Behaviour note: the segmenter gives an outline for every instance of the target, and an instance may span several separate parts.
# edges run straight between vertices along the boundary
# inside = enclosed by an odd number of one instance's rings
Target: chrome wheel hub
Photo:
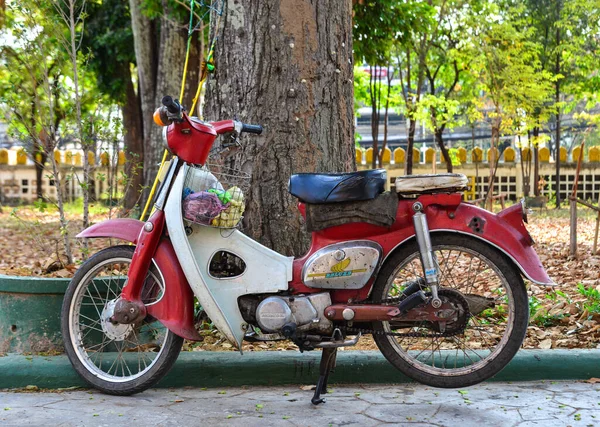
[[[133,330],[133,324],[124,324],[114,323],[110,320],[114,313],[114,309],[117,299],[114,299],[106,303],[101,315],[101,326],[103,331],[106,336],[112,340],[117,341],[123,341],[130,335]]]

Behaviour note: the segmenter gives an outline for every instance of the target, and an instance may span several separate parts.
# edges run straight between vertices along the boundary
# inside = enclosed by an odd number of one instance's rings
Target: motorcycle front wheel
[[[134,246],[114,246],[97,253],[81,265],[68,286],[62,307],[61,320],[62,334],[66,353],[77,373],[89,384],[107,394],[120,395],[129,395],[140,392],[152,386],[168,372],[178,357],[184,339],[172,333],[158,321],[150,316],[135,325],[112,324],[109,320],[113,306],[125,285],[134,250]],[[165,291],[164,278],[153,263],[145,279],[142,292],[142,300],[147,306],[157,302]]]
[[[497,374],[511,360],[522,344],[527,330],[529,312],[527,292],[520,274],[514,263],[498,250],[483,242],[468,236],[446,233],[433,233],[431,237],[432,245],[438,264],[440,297],[444,303],[452,305],[460,315],[452,322],[442,325],[432,322],[377,322],[373,324],[375,342],[386,359],[404,374],[423,384],[443,388],[459,388],[479,383]],[[373,289],[371,299],[377,301],[401,296],[408,285],[424,277],[417,242],[413,241],[395,253],[387,260],[379,274]],[[426,286],[421,289],[428,295],[429,290]]]

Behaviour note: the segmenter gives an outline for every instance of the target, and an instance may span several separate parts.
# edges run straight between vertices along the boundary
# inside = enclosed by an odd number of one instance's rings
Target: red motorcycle
[[[88,238],[112,237],[132,243],[110,247],[95,254],[78,269],[67,290],[62,311],[62,330],[66,351],[76,371],[87,383],[109,394],[128,395],[148,389],[169,371],[186,340],[202,340],[195,327],[195,299],[216,327],[241,353],[243,340],[258,342],[290,339],[302,351],[322,348],[320,374],[312,403],[321,403],[330,371],[335,367],[337,347],[354,346],[363,335],[371,334],[386,359],[406,375],[429,386],[454,388],[476,384],[498,373],[511,360],[523,342],[528,322],[528,299],[522,276],[540,285],[551,283],[533,247],[533,242],[524,225],[527,219],[523,202],[496,214],[463,202],[461,194],[467,183],[464,175],[448,174],[399,177],[387,192],[385,169],[338,174],[296,174],[290,178],[289,192],[299,199],[299,209],[313,238],[309,253],[298,259],[282,256],[236,230],[243,214],[251,177],[231,167],[230,157],[216,154],[207,162],[217,136],[228,133],[234,137],[220,144],[220,151],[238,143],[236,136],[243,132],[260,134],[263,128],[230,120],[207,123],[187,115],[179,103],[166,96],[154,119],[165,128],[165,142],[173,155],[154,200],[154,212],[146,222],[129,219],[113,219],[92,226],[77,236]]]

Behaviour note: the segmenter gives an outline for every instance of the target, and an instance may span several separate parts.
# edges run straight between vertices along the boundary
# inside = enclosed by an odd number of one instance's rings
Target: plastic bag
[[[232,228],[237,226],[242,217],[242,215],[245,209],[244,197],[243,193],[239,187],[235,186],[227,190],[229,201],[227,208],[221,212],[217,217],[212,220],[211,224],[216,227]]]
[[[183,214],[184,218],[197,223],[208,225],[210,225],[213,219],[221,214],[221,212],[229,208],[230,204],[223,204],[217,195],[206,191],[201,191],[188,195],[183,202]]]

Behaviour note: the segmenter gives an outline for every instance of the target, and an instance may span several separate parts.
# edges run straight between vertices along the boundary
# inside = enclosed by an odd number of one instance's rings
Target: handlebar
[[[161,103],[162,101],[163,106],[165,106],[168,112],[172,114],[178,114],[180,113],[182,109],[181,105],[170,96],[169,97],[168,95],[163,97]]]
[[[251,133],[259,135],[262,133],[263,129],[261,125],[243,124],[242,127],[241,131],[244,132]]]
[[[153,115],[155,123],[161,126],[167,126],[172,123],[177,122],[182,122],[186,116],[184,112],[184,109],[178,101],[167,95],[162,98],[161,102],[163,106],[157,109]],[[244,132],[259,135],[262,133],[263,129],[262,125],[247,124],[234,120],[225,120],[210,123],[218,135],[234,131],[238,134]]]

